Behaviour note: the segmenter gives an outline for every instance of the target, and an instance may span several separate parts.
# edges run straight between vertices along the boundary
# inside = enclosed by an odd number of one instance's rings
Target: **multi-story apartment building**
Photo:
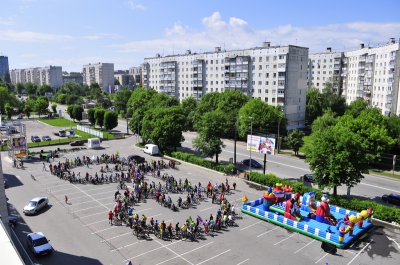
[[[378,107],[384,115],[395,114],[400,115],[400,95],[399,91],[400,61],[400,44],[392,38],[389,43],[375,47],[366,47],[362,43],[359,49],[345,53],[346,58],[343,65],[344,86],[344,95],[348,104],[359,98],[364,98],[371,106]]]
[[[114,87],[114,64],[112,63],[100,63],[100,62],[96,64],[92,64],[84,65],[83,68],[83,83],[90,86],[93,82],[99,84],[100,88],[107,92],[111,90],[110,89]]]
[[[73,72],[67,73],[69,72],[64,72],[62,76],[63,82],[63,83],[70,82],[75,82],[79,84],[83,84],[83,77],[82,73],[78,72]]]
[[[270,46],[270,42],[265,42],[262,47],[241,50],[223,51],[218,46],[214,52],[196,53],[189,51],[182,55],[158,56],[151,58],[145,58],[142,68],[142,83],[144,87],[151,88],[178,98],[182,100],[191,96],[199,100],[203,94],[211,92],[222,92],[228,89],[239,90],[250,97],[260,99],[271,105],[282,106],[288,122],[288,129],[304,127],[306,98],[308,53],[308,48],[290,45],[286,46]]]
[[[322,91],[325,87],[328,82],[332,85],[333,92],[340,94],[342,93],[342,65],[344,58],[344,52],[332,52],[332,48],[328,47],[325,52],[317,53],[309,53],[308,76],[308,87],[314,87]]]
[[[134,83],[135,88],[141,84],[142,76],[142,67],[131,67],[129,70],[129,74],[133,77]]]
[[[33,83],[39,86],[44,85],[48,85],[54,88],[61,86],[62,82],[62,66],[48,66],[46,67],[40,67],[21,69],[14,69],[10,71],[11,80],[13,84],[22,83]]]
[[[4,80],[6,76],[9,72],[9,66],[8,57],[6,56],[0,56],[0,78]]]
[[[114,79],[119,81],[120,86],[125,87],[125,86],[131,88],[135,86],[134,79],[132,75],[131,74],[130,75],[128,70],[124,71],[121,70],[114,72]]]

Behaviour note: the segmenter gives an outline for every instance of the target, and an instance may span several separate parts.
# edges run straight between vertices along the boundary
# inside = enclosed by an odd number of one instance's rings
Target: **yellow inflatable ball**
[[[368,210],[362,210],[364,211],[360,211],[362,212],[360,213],[363,218],[363,219],[367,219],[369,216],[368,212],[366,211]]]
[[[349,220],[351,223],[356,223],[357,221],[357,217],[354,215],[350,215]]]

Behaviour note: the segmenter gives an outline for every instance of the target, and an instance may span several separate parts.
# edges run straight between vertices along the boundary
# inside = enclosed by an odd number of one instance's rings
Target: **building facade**
[[[309,53],[308,76],[308,87],[313,87],[319,89],[322,93],[322,91],[328,83],[332,85],[332,89],[334,93],[341,95],[343,90],[342,75],[342,67],[344,59],[344,52],[332,52],[332,48],[328,47],[325,52],[319,53]]]
[[[344,78],[343,87],[343,94],[348,104],[357,99],[361,98],[367,101],[371,106],[376,107],[382,110],[382,114],[388,115],[393,114],[400,115],[400,96],[399,92],[400,60],[400,44],[392,38],[388,43],[375,47],[366,47],[362,43],[359,49],[345,53],[345,60],[343,66],[343,74]]]
[[[135,85],[133,75],[130,74],[128,70],[124,71],[123,70],[119,70],[114,72],[114,79],[118,81],[121,87],[126,87],[133,88]]]
[[[95,83],[99,84],[100,88],[107,92],[114,86],[114,64],[112,63],[100,63],[100,62],[96,64],[91,64],[85,65],[84,64],[82,73],[83,75],[83,84],[85,84],[89,86],[94,83]]]
[[[56,88],[62,85],[63,81],[62,80],[62,66],[47,66],[45,67],[40,67],[21,69],[14,69],[10,71],[11,81],[14,85],[18,83],[33,83],[39,86],[44,85],[48,85],[52,87],[52,88]]]
[[[252,98],[258,98],[267,103],[274,106],[281,106],[288,121],[288,129],[304,127],[306,99],[308,55],[308,48],[290,45],[286,46],[271,46],[269,42],[265,42],[262,47],[241,50],[223,51],[218,47],[212,52],[196,54],[188,50],[186,54],[160,57],[145,58],[142,68],[142,85],[147,88],[153,88],[157,91],[176,97],[182,100],[191,96],[199,100],[203,94],[211,92],[222,92],[226,90],[238,90]]]
[[[6,56],[0,56],[0,78],[4,80],[6,77],[6,76],[9,72],[9,66],[8,57]]]
[[[129,69],[129,73],[133,78],[134,83],[134,87],[135,87],[139,86],[142,82],[142,67],[132,67]]]
[[[82,73],[76,72],[69,72],[71,73],[64,72],[62,76],[63,82],[63,83],[70,82],[75,82],[79,84],[83,84],[83,77]]]

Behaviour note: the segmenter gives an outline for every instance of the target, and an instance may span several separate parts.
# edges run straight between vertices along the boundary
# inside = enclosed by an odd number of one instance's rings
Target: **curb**
[[[389,222],[374,218],[373,216],[372,219],[375,223],[376,223],[380,224],[384,226],[389,226],[391,227],[400,229],[400,224],[394,223],[396,222],[392,223],[389,223]]]
[[[174,160],[178,161],[182,163],[189,164],[196,167],[207,170],[214,173],[219,174],[223,176],[223,173],[220,172],[215,170],[211,169],[201,166],[185,161],[172,157],[165,155],[163,157]]]

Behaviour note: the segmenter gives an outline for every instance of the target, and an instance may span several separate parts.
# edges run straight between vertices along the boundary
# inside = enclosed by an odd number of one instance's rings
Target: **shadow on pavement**
[[[11,188],[20,186],[25,185],[15,176],[17,175],[9,174],[4,173],[3,176],[4,174],[4,179],[6,180],[7,184],[7,188]]]

